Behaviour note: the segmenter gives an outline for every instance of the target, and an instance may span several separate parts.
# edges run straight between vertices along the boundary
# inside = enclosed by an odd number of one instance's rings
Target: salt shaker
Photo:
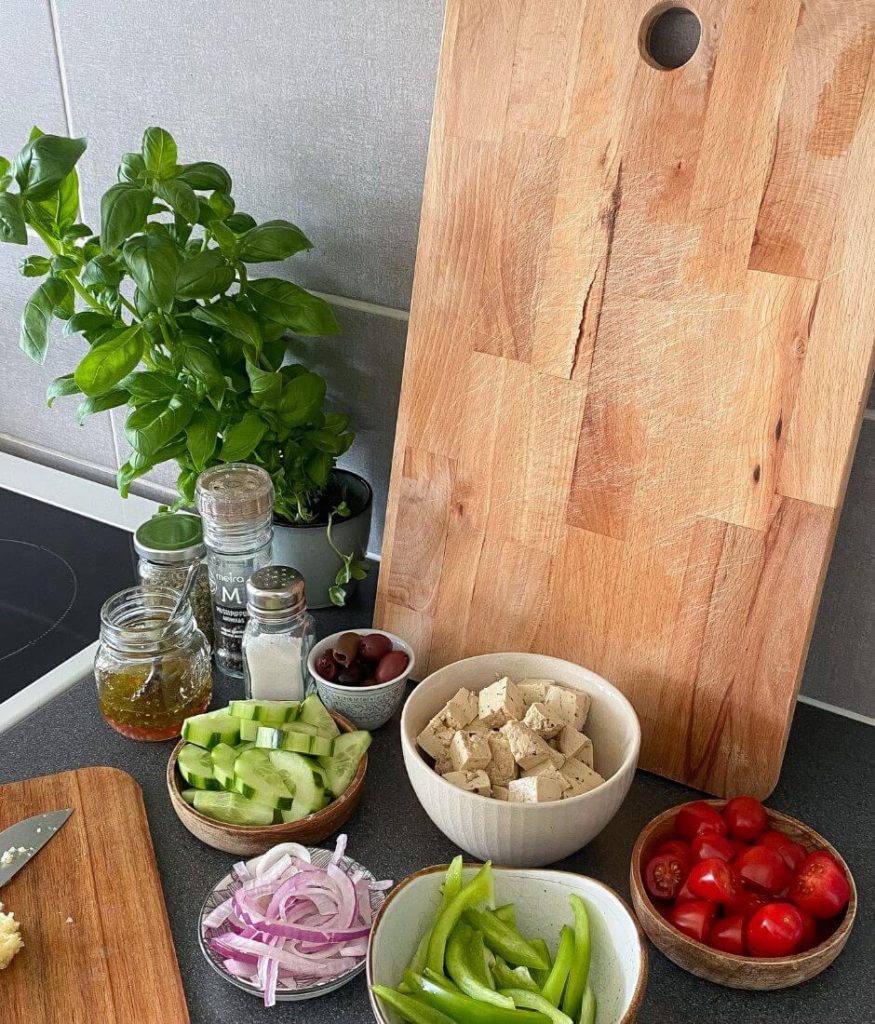
[[[300,700],[304,698],[307,659],[315,637],[313,618],[306,612],[305,586],[304,577],[295,569],[287,566],[269,565],[253,572],[246,584],[248,620],[243,638],[243,664],[246,698],[254,699]]]

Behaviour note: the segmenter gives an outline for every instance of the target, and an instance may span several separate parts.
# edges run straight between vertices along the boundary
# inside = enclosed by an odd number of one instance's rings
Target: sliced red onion
[[[233,902],[231,898],[228,898],[211,911],[203,920],[203,926],[207,928],[218,928],[233,915]]]

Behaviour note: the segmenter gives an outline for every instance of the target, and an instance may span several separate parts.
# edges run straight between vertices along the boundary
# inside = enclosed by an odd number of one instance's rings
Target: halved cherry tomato
[[[794,841],[785,833],[778,830],[769,830],[758,837],[757,844],[762,845],[775,850],[781,855],[789,869],[795,873],[808,853],[802,845]]]
[[[714,948],[726,953],[738,955],[744,955],[746,946],[744,941],[745,919],[741,914],[720,919],[714,922],[709,933],[708,944]]]
[[[797,908],[790,903],[776,902],[763,907],[747,922],[745,933],[746,943],[752,955],[760,957],[778,957],[788,955],[796,950],[803,936],[803,921]]]
[[[679,858],[686,860],[687,863],[692,863],[694,858],[691,851],[690,844],[682,840],[675,838],[671,838],[661,841],[654,851],[654,855],[666,853],[672,854]]]
[[[727,903],[735,897],[739,884],[738,878],[733,868],[723,859],[716,857],[712,857],[696,863],[689,872],[689,885],[691,890],[701,899],[707,900],[718,903]]]
[[[823,851],[808,854],[801,864],[791,887],[790,898],[797,907],[808,912],[813,918],[824,919],[837,915],[847,904],[851,893],[850,886],[842,869],[832,856]]]
[[[725,836],[712,832],[707,832],[696,836],[690,845],[693,862],[715,857],[727,861],[732,860],[736,853],[730,840]]]
[[[818,944],[820,940],[818,935],[817,922],[807,911],[797,908],[801,917],[803,928],[802,936],[797,946],[796,952],[801,952],[812,948]]]
[[[717,905],[702,899],[686,902],[676,902],[671,914],[671,920],[676,928],[690,937],[700,942],[706,942],[711,927],[717,915]]]
[[[727,823],[729,834],[739,839],[750,840],[754,839],[766,829],[768,821],[767,814],[762,804],[752,796],[739,796],[730,800],[723,809],[723,817]]]
[[[680,808],[675,823],[675,831],[684,839],[691,840],[697,835],[706,832],[715,832],[719,834],[725,834],[727,830],[726,822],[715,808],[703,801],[694,801]]]
[[[776,851],[760,845],[753,845],[737,856],[733,864],[742,881],[752,888],[774,895],[782,891],[790,880],[790,874],[781,855]]]
[[[725,913],[730,916],[741,915],[746,920],[769,901],[769,897],[763,893],[756,892],[741,885],[737,891],[735,898],[725,905]]]
[[[676,897],[687,876],[688,870],[688,861],[670,853],[663,853],[655,856],[646,864],[644,874],[645,887],[654,899],[670,900]]]

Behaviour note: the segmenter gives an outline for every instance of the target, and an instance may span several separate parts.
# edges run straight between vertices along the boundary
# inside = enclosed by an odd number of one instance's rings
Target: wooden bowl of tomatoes
[[[630,873],[631,899],[644,931],[657,948],[676,964],[695,975],[724,986],[754,990],[771,990],[795,986],[819,974],[836,958],[846,944],[856,916],[857,892],[853,877],[842,857],[822,836],[798,820],[766,808],[752,797],[737,797],[729,801],[701,800],[675,807],[657,816],[642,830],[633,849]]]

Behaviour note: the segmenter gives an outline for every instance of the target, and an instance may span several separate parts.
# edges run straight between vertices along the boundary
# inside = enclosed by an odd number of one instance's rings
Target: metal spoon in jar
[[[189,569],[179,596],[169,615],[162,632],[162,637],[165,635],[171,624],[179,614],[189,599],[200,570],[200,561],[194,561]],[[160,669],[157,663],[153,662],[147,677],[133,694],[131,699],[135,701],[148,695],[155,690],[160,683]]]

